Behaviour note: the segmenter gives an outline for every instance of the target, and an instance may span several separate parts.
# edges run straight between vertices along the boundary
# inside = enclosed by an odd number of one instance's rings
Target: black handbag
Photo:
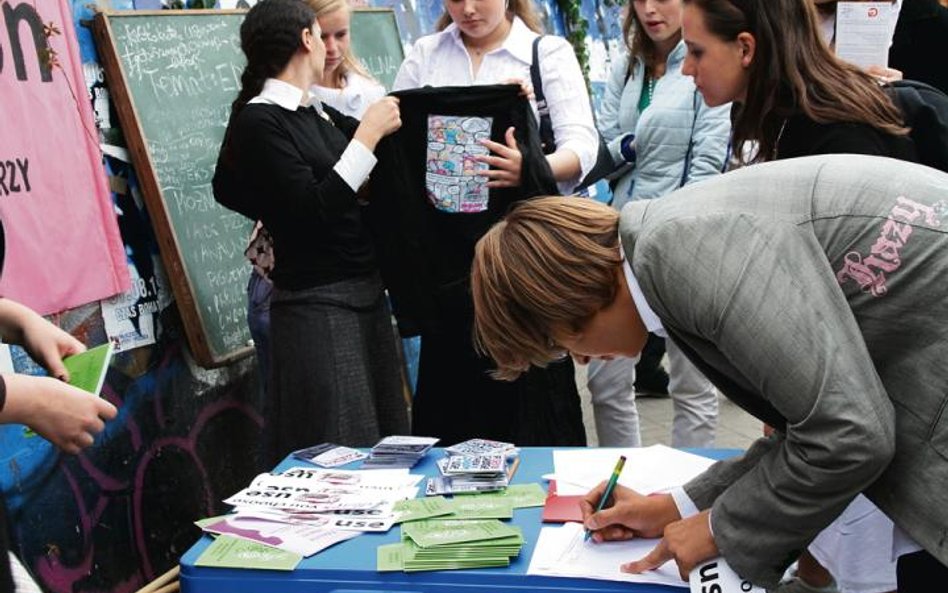
[[[543,36],[539,36],[533,40],[532,53],[532,62],[530,68],[532,86],[539,114],[539,133],[544,154],[550,154],[557,150],[548,106],[545,99],[539,65],[539,54],[538,50],[539,42]],[[594,184],[600,180],[608,178],[619,168],[614,161],[607,145],[597,130],[599,141],[597,160],[591,171],[583,178],[573,191],[578,192]]]

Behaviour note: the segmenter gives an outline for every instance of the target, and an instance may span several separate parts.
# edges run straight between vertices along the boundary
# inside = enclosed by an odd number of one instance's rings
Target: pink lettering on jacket
[[[913,201],[900,195],[882,226],[880,234],[871,247],[869,255],[864,256],[856,251],[850,251],[844,256],[842,266],[837,273],[837,279],[841,286],[849,280],[855,281],[862,290],[877,298],[887,293],[887,274],[895,273],[902,264],[901,251],[914,230],[911,224],[921,217],[928,226],[939,226],[941,222],[936,211],[933,207]]]

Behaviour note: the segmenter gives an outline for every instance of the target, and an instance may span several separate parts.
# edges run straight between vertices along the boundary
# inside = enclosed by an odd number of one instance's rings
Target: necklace
[[[649,78],[647,85],[647,89],[648,103],[650,103],[653,96],[656,83],[656,78]]]
[[[650,77],[643,82],[638,104],[638,111],[640,114],[650,105],[656,83],[656,78]]]
[[[778,147],[783,135],[788,122],[788,118],[784,118],[777,135],[775,143],[773,148],[772,155],[772,160],[777,160],[778,152]]]

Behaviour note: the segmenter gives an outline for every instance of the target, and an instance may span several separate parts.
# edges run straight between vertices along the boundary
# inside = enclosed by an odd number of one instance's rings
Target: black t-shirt
[[[370,177],[372,196],[365,219],[372,230],[383,278],[389,291],[402,335],[416,334],[435,323],[446,301],[469,300],[468,280],[476,241],[518,201],[538,195],[558,194],[554,177],[541,147],[534,113],[517,85],[488,85],[467,87],[428,87],[392,93],[399,98],[402,126],[395,134],[383,140],[375,151],[380,161]],[[487,189],[472,154],[488,154],[477,142],[484,137],[503,144],[507,128],[515,127],[515,137],[522,156],[521,185],[515,188]]]

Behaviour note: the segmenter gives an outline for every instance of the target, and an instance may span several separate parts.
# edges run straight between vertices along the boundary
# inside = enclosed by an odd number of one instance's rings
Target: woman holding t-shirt
[[[376,162],[372,151],[380,139],[400,127],[397,99],[383,98],[367,108],[361,123],[310,99],[308,89],[322,78],[326,51],[315,12],[301,0],[268,0],[252,7],[241,26],[241,46],[247,59],[240,92],[235,102],[213,181],[216,199],[226,206],[263,223],[273,236],[276,262],[271,275],[274,286],[271,308],[272,363],[265,412],[265,436],[269,463],[273,464],[295,449],[326,441],[353,446],[370,446],[383,434],[407,431],[407,419],[389,314],[370,241],[363,225],[356,195]]]
[[[458,296],[443,306],[434,329],[423,331],[417,390],[413,407],[413,432],[440,437],[448,444],[474,437],[483,437],[529,445],[576,445],[586,443],[572,363],[564,361],[536,371],[511,385],[490,378],[491,362],[475,352],[471,334],[473,311],[468,293],[457,291]],[[445,13],[437,24],[439,32],[418,40],[400,68],[394,84],[395,91],[421,87],[467,86],[529,81],[534,42],[543,29],[531,0],[445,0]],[[557,148],[546,156],[561,192],[570,193],[596,162],[598,141],[584,79],[571,45],[562,38],[548,36],[540,40],[538,48],[539,69]],[[484,159],[491,167],[485,173],[493,189],[520,186],[521,156],[510,128],[503,143],[486,142],[493,154]]]

